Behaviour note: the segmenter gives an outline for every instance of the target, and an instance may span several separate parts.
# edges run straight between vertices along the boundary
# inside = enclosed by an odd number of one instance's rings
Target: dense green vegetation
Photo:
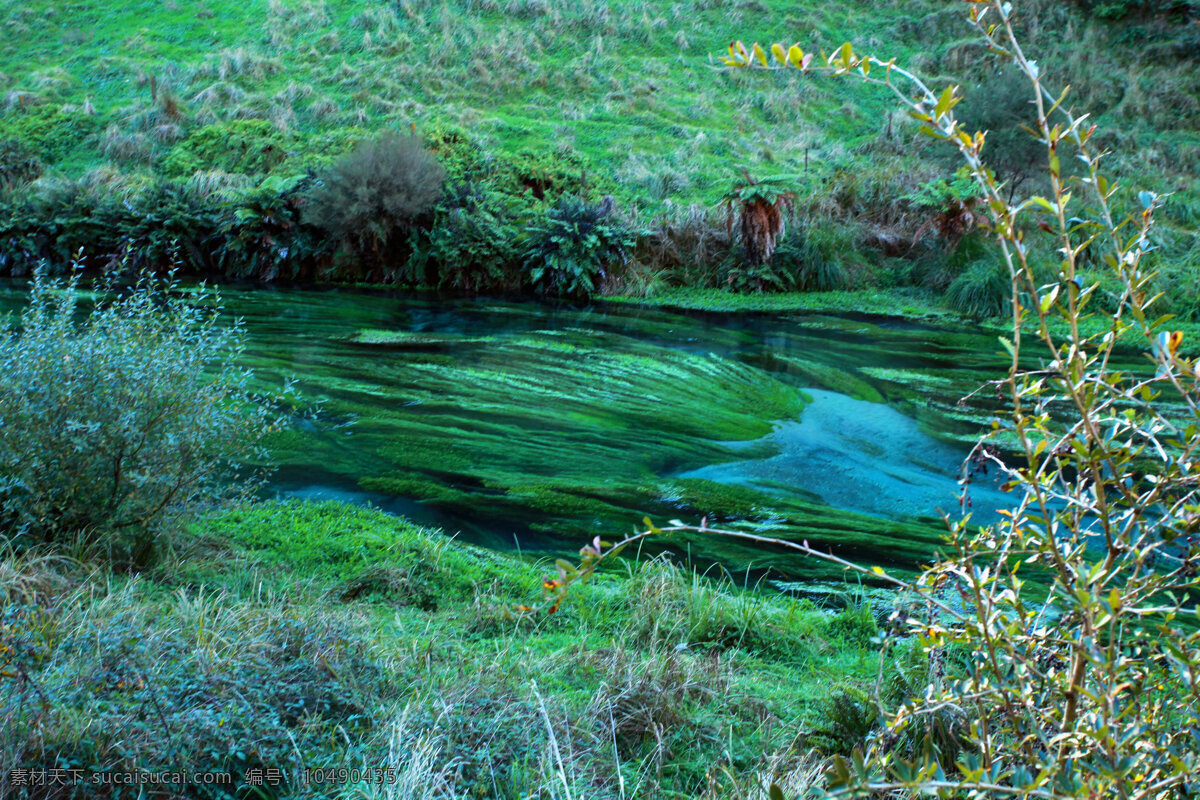
[[[751,291],[920,288],[973,316],[990,316],[1004,308],[1003,286],[966,202],[955,196],[951,148],[924,141],[883,91],[819,77],[788,74],[749,76],[710,68],[732,34],[833,49],[849,38],[967,90],[961,113],[968,124],[990,129],[989,158],[1013,191],[1039,189],[1041,158],[1019,129],[1032,121],[1018,87],[981,60],[956,5],[914,0],[864,10],[825,1],[799,10],[789,3],[694,0],[661,7],[629,2],[431,2],[427,0],[247,3],[144,1],[114,8],[7,2],[0,38],[0,137],[5,153],[0,200],[0,270],[21,274],[42,257],[64,266],[79,248],[97,265],[128,249],[134,264],[162,268],[175,258],[194,272],[269,280],[365,280],[436,286],[458,291],[653,296],[673,286]],[[1191,3],[1032,2],[1021,8],[1024,42],[1108,131],[1115,169],[1137,186],[1174,193],[1159,231],[1163,289],[1173,312],[1195,313],[1194,234],[1200,199],[1191,176],[1200,155]],[[796,196],[769,264],[744,249],[715,206],[744,169],[758,179],[786,178]],[[401,197],[369,177],[379,169],[357,166],[378,137],[413,130],[437,158],[448,180],[428,172]],[[354,186],[364,211],[400,201],[407,216],[363,241],[325,208],[347,206],[330,193]],[[597,223],[600,236],[556,234]],[[600,214],[605,194],[615,197],[615,211]]]
[[[0,656],[5,678],[0,710],[7,734],[0,748],[0,792],[20,796],[9,769],[83,769],[89,774],[179,770],[230,772],[231,785],[185,789],[189,797],[299,796],[438,797],[722,797],[792,773],[816,771],[803,754],[810,746],[837,748],[866,734],[875,715],[853,717],[853,701],[830,697],[830,674],[852,693],[875,677],[871,638],[878,629],[867,604],[840,610],[780,596],[769,598],[653,560],[598,579],[556,615],[521,620],[511,613],[538,598],[543,567],[468,546],[390,516],[334,503],[265,504],[206,517],[178,537],[170,564],[132,577],[107,576],[61,558],[5,555]],[[343,779],[303,784],[303,768],[392,769],[393,784]],[[254,787],[255,770],[282,769],[288,784]],[[109,786],[86,796],[132,797]]]
[[[770,1],[690,0],[671,6],[530,1],[271,2],[266,9],[166,1],[99,15],[94,8],[7,7],[0,60],[0,272],[35,276],[25,313],[2,321],[0,376],[0,797],[145,797],[123,773],[228,773],[228,779],[149,791],[183,797],[592,798],[783,798],[842,796],[1192,797],[1200,757],[1200,610],[1197,390],[1192,323],[1165,329],[1152,310],[1194,316],[1195,78],[1193,0],[1029,2],[1017,24],[975,30],[1021,76],[985,68],[940,3],[913,0],[871,10],[825,3],[797,18]],[[935,92],[912,75],[898,98],[926,128],[888,110],[886,95],[835,79],[887,67],[847,45],[809,74],[696,66],[723,30],[775,40],[779,14],[790,39],[849,39],[969,89]],[[151,275],[177,266],[198,275],[277,281],[331,281],[614,301],[608,308],[387,298],[372,294],[245,291],[253,322],[276,334],[255,339],[206,292],[158,287]],[[465,543],[397,516],[340,502],[251,500],[249,471],[268,465],[326,495],[391,498],[418,513],[486,512],[525,525],[515,553]],[[1067,109],[1034,122],[1050,163],[1014,134],[1029,91],[1070,81],[1118,135],[1096,135]],[[976,510],[938,539],[928,500],[948,485],[935,461],[975,438],[985,420],[992,430],[962,464],[958,511]],[[1105,189],[1097,167],[1111,145],[1116,168],[1174,196]],[[46,279],[41,267],[108,267],[94,294]],[[640,513],[705,520],[646,525],[614,548],[604,534]],[[772,330],[770,312],[733,325],[728,312],[823,311]],[[946,325],[942,305],[977,319],[1013,311],[1007,331],[961,320]],[[1062,64],[1057,76],[1016,51],[1018,39]],[[922,138],[953,142],[968,166],[957,166]],[[729,66],[766,66],[737,41]],[[1006,268],[981,228],[987,218],[1005,245]],[[1004,22],[1009,3],[971,0]],[[776,46],[776,64],[808,67]],[[962,126],[992,128],[989,147]]]
[[[570,555],[577,540],[648,512],[704,516],[828,542],[844,553],[879,554],[904,573],[937,546],[931,521],[889,520],[698,477],[664,477],[671,471],[730,458],[725,442],[761,438],[775,420],[800,416],[809,398],[788,382],[736,359],[672,349],[702,332],[704,324],[654,310],[607,319],[588,311],[562,311],[553,329],[526,306],[465,302],[466,314],[499,317],[485,334],[396,331],[394,299],[349,293],[232,291],[253,314],[242,323],[218,316],[226,299],[149,280],[113,291],[39,279],[1,341],[0,488],[4,548],[0,562],[0,717],[10,733],[0,751],[0,794],[36,797],[18,770],[78,770],[97,784],[73,784],[75,796],[122,797],[115,775],[173,770],[230,772],[230,785],[188,787],[192,797],[375,795],[423,797],[718,797],[774,781],[797,787],[819,775],[820,753],[847,752],[875,728],[876,622],[900,601],[871,587],[846,585],[840,571],[778,562],[769,575],[805,575],[802,582],[765,581],[762,552],[680,537],[663,556],[606,573],[553,615],[533,615],[553,561],[538,553],[500,555],[382,513],[337,503],[229,503],[236,462],[262,460],[254,445],[269,432],[273,463],[301,475],[322,469],[385,496],[415,497],[431,508],[480,509],[505,520],[524,512],[555,554]],[[339,788],[302,781],[304,768],[393,769],[398,788],[333,777]],[[922,680],[919,653],[906,644],[887,667],[892,705]],[[295,396],[271,388],[299,352],[312,362]],[[798,356],[788,369],[833,381],[836,370]],[[357,460],[344,452],[343,420],[357,417]],[[293,317],[283,343],[249,333]],[[254,787],[267,770],[282,770],[288,785]],[[753,336],[728,330],[723,345],[752,346]],[[412,313],[448,315],[450,305],[429,302]],[[845,388],[869,395],[870,384],[847,374]],[[275,432],[280,412],[295,424]]]

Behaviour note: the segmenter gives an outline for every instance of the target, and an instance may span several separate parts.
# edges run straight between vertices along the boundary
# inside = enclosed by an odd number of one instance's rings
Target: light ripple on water
[[[943,511],[957,517],[960,511],[954,497],[961,491],[957,481],[965,452],[922,433],[914,420],[883,404],[861,401],[832,391],[808,389],[813,399],[799,421],[784,421],[758,443],[771,445],[779,452],[770,457],[729,462],[684,472],[682,476],[750,486],[777,494],[783,484],[815,494],[832,506],[890,518],[937,516]],[[996,509],[1011,505],[1012,497],[999,491],[994,480],[977,479],[970,490],[972,520],[985,523],[997,518]]]

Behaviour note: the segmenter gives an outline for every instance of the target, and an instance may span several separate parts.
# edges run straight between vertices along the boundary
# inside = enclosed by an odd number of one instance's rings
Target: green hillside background
[[[807,50],[832,49],[843,43],[907,65],[936,85],[960,84],[966,93],[962,114],[991,127],[998,160],[1016,146],[1018,121],[996,118],[996,108],[1022,109],[1023,101],[1004,87],[1003,65],[983,55],[959,2],[797,3],[762,0],[687,0],[677,3],[431,0],[243,3],[169,0],[114,5],[4,2],[0,36],[0,134],[10,161],[40,159],[43,184],[73,180],[96,193],[125,196],[158,179],[244,191],[265,176],[320,175],[338,156],[384,130],[417,131],[448,166],[451,181],[488,179],[502,190],[551,202],[557,194],[614,195],[624,215],[661,245],[701,218],[710,229],[721,221],[714,207],[739,173],[788,176],[798,195],[792,223],[813,240],[805,258],[838,263],[831,279],[792,281],[801,288],[925,288],[938,294],[974,264],[985,295],[995,258],[976,247],[951,258],[959,243],[930,237],[931,203],[921,203],[921,188],[952,177],[956,163],[944,144],[925,142],[885,89],[821,75],[722,69],[719,59],[731,39],[798,42]],[[1101,3],[1039,0],[1021,5],[1021,34],[1055,86],[1071,86],[1075,108],[1091,111],[1112,151],[1108,166],[1127,189],[1173,193],[1157,230],[1168,310],[1192,318],[1200,269],[1194,234],[1200,210],[1194,175],[1200,156],[1200,71],[1193,59],[1200,36],[1183,3],[1149,6],[1130,0]],[[617,282],[608,293],[653,294],[646,284],[790,288],[756,276],[689,275],[683,270]],[[637,259],[654,269],[667,247],[642,246]]]

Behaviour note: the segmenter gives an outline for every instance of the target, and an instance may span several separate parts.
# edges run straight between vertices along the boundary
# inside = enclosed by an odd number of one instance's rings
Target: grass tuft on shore
[[[15,768],[82,769],[88,774],[189,769],[232,773],[228,794],[195,788],[188,796],[242,796],[257,770],[281,769],[294,780],[306,768],[395,769],[396,784],[339,785],[342,796],[496,797],[561,796],[674,798],[726,796],[773,780],[810,781],[820,760],[795,744],[805,731],[819,729],[829,673],[866,681],[876,667],[871,639],[877,630],[868,610],[826,611],[807,601],[687,573],[665,559],[627,560],[576,591],[557,614],[522,619],[507,613],[515,604],[536,602],[545,564],[477,548],[377,511],[332,503],[266,502],[207,514],[176,539],[175,556],[141,577],[113,575],[58,557],[6,553],[0,563],[5,589],[0,655],[6,675],[3,723],[11,733],[0,748],[0,777]],[[328,797],[331,785],[299,782],[267,790],[267,796]]]

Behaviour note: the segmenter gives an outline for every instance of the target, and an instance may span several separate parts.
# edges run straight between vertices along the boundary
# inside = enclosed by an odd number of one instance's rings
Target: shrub
[[[96,117],[77,111],[69,111],[50,104],[34,106],[0,117],[0,139],[16,139],[43,161],[52,164],[59,163],[84,148],[87,140],[99,132],[99,124]]]
[[[42,163],[33,150],[20,140],[14,138],[0,139],[0,191],[7,191],[24,182],[31,181],[39,177],[43,169]]]
[[[302,214],[309,176],[269,176],[235,200],[232,214],[224,214],[219,237],[219,260],[223,274],[240,278],[250,278],[270,282],[283,275],[292,280],[314,271],[314,265],[326,255],[328,248],[317,230],[303,221]]]
[[[847,755],[857,748],[863,748],[871,734],[878,728],[881,721],[881,711],[873,694],[865,689],[849,684],[843,684],[834,688],[819,704],[820,727],[804,734],[802,739],[806,745],[815,747],[823,753]]]
[[[382,268],[385,274],[393,275],[401,252],[408,242],[407,234],[430,216],[442,195],[445,171],[417,138],[387,133],[377,139],[361,143],[352,151],[339,159],[322,177],[310,200],[307,219],[339,240],[350,256],[369,260],[369,268]]]
[[[306,604],[249,601],[223,592],[190,588],[170,594],[143,580],[89,589],[48,608],[14,603],[0,606],[0,645],[18,657],[3,664],[25,678],[7,682],[0,717],[6,735],[0,745],[0,797],[129,798],[139,793],[114,788],[114,772],[229,772],[230,783],[202,786],[159,785],[154,795],[217,800],[306,796],[293,781],[300,767],[342,764],[354,742],[368,739],[381,705],[394,694],[382,667],[370,656],[370,639],[360,625]],[[82,770],[87,777],[59,795],[22,788],[18,770]],[[263,784],[263,769],[283,769],[285,785]]]
[[[410,277],[426,284],[470,292],[517,290],[521,286],[518,210],[516,201],[464,185],[445,203],[439,207],[432,228],[418,233],[409,266]]]
[[[116,236],[109,235],[114,251],[120,249],[128,253],[128,267],[137,270],[167,269],[182,260],[182,265],[194,270],[205,270],[213,266],[213,242],[219,238],[222,212],[217,203],[207,200],[187,184],[159,178],[148,186],[130,203],[132,213],[124,214],[117,224]],[[85,240],[80,242],[81,247],[91,247],[95,243]]]
[[[980,216],[974,208],[983,195],[970,173],[961,167],[952,178],[941,177],[922,184],[917,190],[906,197],[913,205],[930,215],[928,220],[920,227],[914,236],[914,241],[919,241],[928,231],[934,231],[953,249],[974,227]]]
[[[161,169],[167,176],[188,177],[199,171],[219,170],[224,172],[258,175],[270,172],[286,159],[290,145],[289,138],[265,120],[247,119],[206,125],[192,132],[186,139],[174,146],[162,162]]]
[[[240,461],[260,456],[260,441],[273,426],[264,407],[254,402],[248,388],[249,374],[234,364],[244,344],[239,326],[218,323],[218,310],[206,310],[145,278],[120,296],[103,299],[77,324],[82,299],[75,282],[53,282],[38,273],[31,286],[30,301],[16,329],[0,337],[0,532],[14,544],[55,543],[75,537],[108,553],[118,564],[140,566],[149,562],[168,521],[201,502],[212,501],[247,486],[234,478]]]
[[[523,148],[513,155],[503,155],[492,159],[484,165],[489,183],[502,192],[510,194],[527,194],[535,199],[548,201],[565,194],[583,194],[587,188],[587,165],[573,148],[561,146],[553,150]],[[591,188],[603,191],[603,187],[598,185]]]
[[[997,179],[1006,184],[1008,199],[1012,199],[1027,180],[1037,175],[1045,158],[1044,146],[1028,135],[1024,127],[1031,123],[1035,114],[1026,84],[1017,70],[1010,70],[987,78],[969,92],[960,107],[960,120],[969,131],[987,131],[987,145],[984,152],[988,166],[995,171]]]
[[[601,204],[590,204],[578,198],[564,195],[542,218],[531,224],[525,233],[524,260],[529,283],[542,294],[562,296],[582,296],[592,294],[606,274],[606,268],[616,260],[624,263],[635,240],[634,234],[610,215],[613,208],[612,198],[608,197]]]
[[[794,276],[784,265],[771,262],[755,263],[747,248],[738,246],[731,251],[723,263],[724,284],[735,291],[744,292],[782,291],[794,288],[795,283]]]
[[[85,247],[93,257],[106,259],[118,249],[118,241],[134,214],[123,202],[126,198],[116,187],[84,178],[80,180],[58,179],[43,179],[32,185],[30,192],[21,192],[21,198],[0,206],[0,240],[5,244],[0,250],[0,265],[14,275],[25,275],[40,262],[47,262],[52,269],[60,269],[69,263],[76,252]]]
[[[454,126],[435,126],[423,131],[423,139],[427,147],[436,157],[446,170],[448,179],[456,185],[465,185],[483,178],[495,164],[495,161],[468,132]]]

